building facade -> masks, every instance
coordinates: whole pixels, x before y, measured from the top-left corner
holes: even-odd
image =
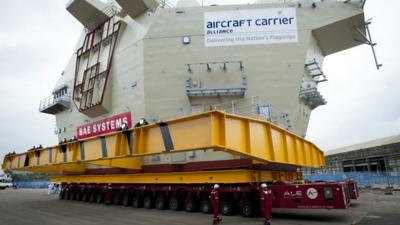
[[[307,169],[306,173],[331,173],[354,172],[400,172],[400,135],[396,135],[367,142],[344,147],[342,148],[332,150],[325,153],[326,166],[324,168],[312,170],[311,169]]]
[[[82,34],[72,55],[50,97],[40,103],[40,112],[56,115],[56,131],[59,141],[86,138],[90,135],[99,135],[116,128],[124,121],[130,126],[145,117],[149,122],[216,109],[238,114],[269,120],[300,136],[305,137],[312,109],[327,103],[318,90],[318,84],[327,80],[322,70],[324,58],[329,55],[363,44],[362,40],[366,33],[363,4],[357,1],[341,2],[334,0],[313,2],[307,1],[258,1],[254,4],[201,6],[195,1],[181,0],[173,7],[156,0],[136,1],[114,0],[107,4],[98,0],[71,0],[66,7],[67,11],[83,25]]]

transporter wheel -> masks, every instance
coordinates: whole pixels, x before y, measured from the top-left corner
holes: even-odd
[[[155,204],[157,209],[162,210],[166,209],[167,205],[167,201],[165,197],[158,197],[156,200]]]
[[[221,205],[221,213],[224,215],[229,216],[233,215],[233,204],[230,202],[226,202],[228,201],[224,202]]]
[[[68,195],[68,200],[73,200],[74,196],[74,191],[73,190],[69,190]]]
[[[184,205],[185,211],[190,212],[195,212],[197,208],[197,202],[194,198],[190,198],[186,200]]]
[[[96,202],[96,191],[92,191],[94,192],[91,192],[89,198],[89,202],[93,203]]]
[[[121,201],[120,194],[121,193],[117,192],[113,195],[112,202],[112,204],[116,205],[120,205]]]
[[[205,200],[201,202],[200,205],[200,210],[202,213],[209,214],[212,212],[212,207],[210,202],[206,200]]]
[[[125,194],[122,199],[122,205],[126,207],[131,205],[132,204],[131,199],[129,194]]]
[[[90,195],[87,191],[83,193],[82,197],[82,201],[84,202],[88,202]]]
[[[242,205],[241,210],[241,212],[242,216],[247,217],[251,217],[255,215],[255,208],[254,204],[253,204],[250,202],[246,202]]]
[[[142,201],[140,197],[141,196],[134,196],[132,203],[132,206],[135,208],[140,208],[142,205]]]
[[[180,210],[181,206],[181,204],[178,197],[174,196],[170,199],[169,204],[169,208],[174,211],[176,211]]]
[[[96,196],[96,203],[100,203],[99,204],[104,202],[104,196],[102,192],[100,191],[99,191]]]
[[[72,191],[71,190],[67,190],[65,194],[65,198],[66,200],[70,200],[72,196]]]
[[[72,191],[71,195],[70,200],[76,200],[77,196],[77,191]]]
[[[149,195],[148,195],[144,198],[143,203],[144,208],[149,209],[153,208],[154,206],[154,204],[153,197]]]
[[[61,200],[65,199],[65,193],[67,193],[63,190],[64,191],[60,191],[59,196],[60,201]]]
[[[80,201],[82,201],[83,197],[83,191],[77,191],[77,192],[75,200]]]

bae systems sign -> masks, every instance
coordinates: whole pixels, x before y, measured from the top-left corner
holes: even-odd
[[[244,10],[228,11],[206,12],[205,11],[204,16],[205,46],[220,46],[241,45],[262,44],[285,43],[294,43],[298,42],[298,37],[296,11],[296,8],[275,8],[271,9],[264,9]]]
[[[119,114],[108,118],[83,125],[79,126],[77,129],[77,137],[78,139],[82,139],[105,134],[116,131],[124,124],[128,125],[129,129],[132,125],[131,113],[130,112],[126,112],[126,113]]]

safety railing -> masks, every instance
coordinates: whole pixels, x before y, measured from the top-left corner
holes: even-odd
[[[39,106],[39,111],[42,112],[46,111],[47,110],[56,106],[59,107],[56,105],[60,105],[60,107],[65,109],[68,108],[69,108],[70,104],[71,96],[69,93],[58,97],[55,97],[53,94],[41,100]]]
[[[289,116],[289,113],[282,109],[276,106],[269,103],[269,101],[258,96],[254,96],[252,97],[239,99],[237,100],[227,101],[223,103],[211,105],[211,107],[203,108],[199,110],[193,109],[193,107],[182,107],[172,112],[169,109],[168,113],[159,113],[154,115],[150,115],[147,119],[151,122],[156,122],[163,121],[177,117],[190,115],[210,110],[220,110],[229,113],[264,120],[271,122],[287,130],[292,131],[292,123]]]
[[[228,113],[236,114],[249,117],[266,120],[286,129],[291,131],[292,127],[288,112],[286,112],[278,107],[269,103],[269,101],[261,97],[257,96],[252,96],[254,97],[230,101],[225,103],[213,105],[212,108],[214,110],[222,110]]]

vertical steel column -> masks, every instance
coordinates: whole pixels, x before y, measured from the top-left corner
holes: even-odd
[[[368,172],[371,172],[371,167],[369,158],[366,158],[367,166],[368,168]]]

